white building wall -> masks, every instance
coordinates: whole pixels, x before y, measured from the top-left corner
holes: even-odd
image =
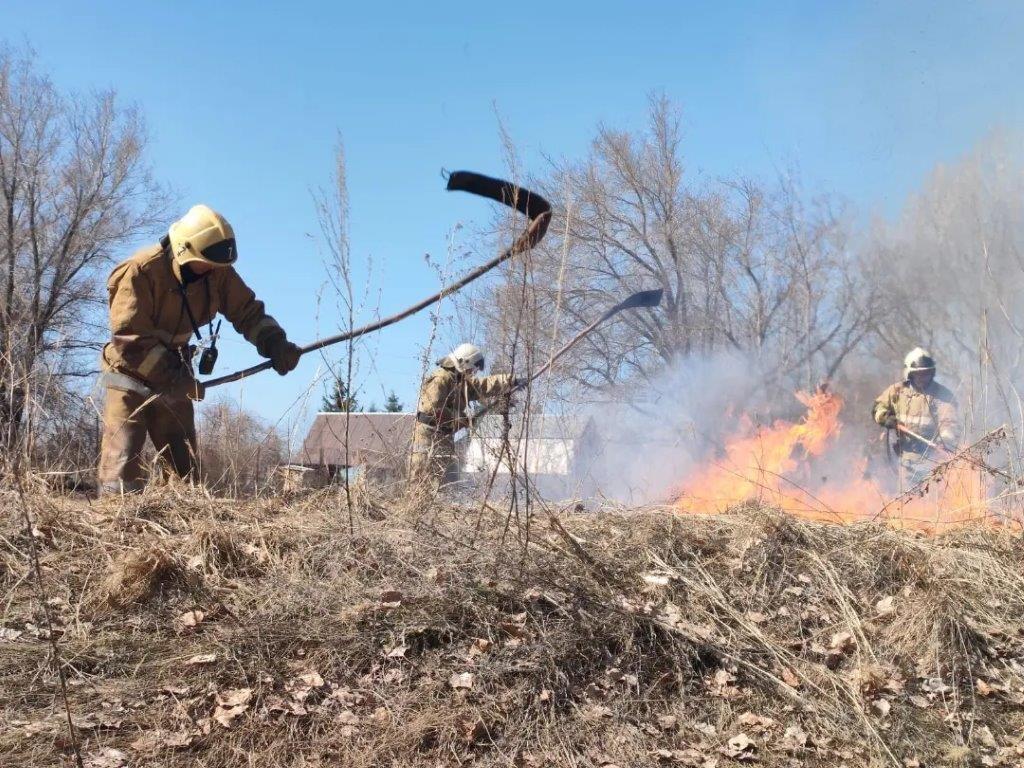
[[[565,476],[569,474],[572,462],[574,443],[573,439],[548,439],[530,438],[529,440],[513,441],[512,446],[518,449],[517,466],[524,467],[529,474]],[[474,436],[469,441],[463,461],[463,471],[467,473],[493,473],[501,455],[502,440],[493,438],[482,438]],[[507,474],[509,470],[507,457],[498,468],[498,474]]]

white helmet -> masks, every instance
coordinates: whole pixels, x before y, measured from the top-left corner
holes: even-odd
[[[912,373],[917,372],[930,371],[934,372],[936,368],[934,359],[928,351],[921,347],[916,347],[904,357],[904,377],[907,378]]]
[[[442,362],[446,361],[459,372],[464,374],[476,370],[482,371],[485,365],[484,355],[480,349],[474,345],[469,343],[462,343],[456,347],[452,351]]]

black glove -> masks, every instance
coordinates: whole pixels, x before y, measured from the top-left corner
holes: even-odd
[[[898,427],[899,423],[898,419],[895,414],[888,414],[885,418],[882,425],[887,429],[895,429]]]
[[[297,365],[302,354],[300,348],[282,336],[272,342],[268,351],[268,355],[276,372],[283,376],[293,370]]]

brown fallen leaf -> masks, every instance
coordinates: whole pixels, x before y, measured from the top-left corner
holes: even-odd
[[[853,635],[849,632],[842,632],[836,633],[831,637],[830,649],[838,653],[846,653],[856,648],[856,641]]]
[[[663,730],[667,731],[675,729],[677,727],[678,721],[677,717],[672,715],[662,715],[657,718],[658,726]]]
[[[883,719],[888,716],[891,710],[891,705],[888,700],[880,698],[871,702],[870,707],[873,713]]]
[[[787,727],[784,733],[782,743],[784,748],[790,751],[802,749],[808,745],[809,738],[805,731],[798,725],[794,725]]]
[[[207,614],[203,610],[194,609],[185,612],[174,619],[174,625],[177,632],[184,632],[195,628],[205,619]]]
[[[130,746],[134,751],[150,755],[166,749],[183,749],[189,747],[194,740],[194,736],[187,732],[175,732],[171,733],[157,729],[144,733],[132,742]]]
[[[450,676],[449,683],[452,688],[457,689],[472,689],[474,682],[474,674],[467,672],[461,673],[454,673]]]
[[[981,678],[975,680],[975,686],[977,694],[981,697],[990,697],[994,692],[994,688]]]
[[[252,689],[246,688],[228,690],[218,693],[215,698],[217,705],[212,716],[213,719],[225,728],[230,728],[232,722],[247,710],[252,696]]]
[[[755,755],[757,748],[757,743],[745,733],[740,733],[730,738],[722,752],[727,756],[739,760],[752,760],[756,759]]]
[[[104,747],[97,752],[87,755],[83,761],[85,768],[122,768],[128,764],[128,756],[120,750],[110,747]]]
[[[345,710],[337,715],[336,720],[339,724],[352,726],[356,725],[361,721],[358,715],[349,710]]]
[[[319,689],[324,686],[324,680],[316,670],[309,670],[304,673],[289,681],[285,686],[285,690],[297,701],[305,701],[313,690]]]
[[[703,735],[714,738],[718,736],[718,732],[715,726],[709,723],[703,722],[694,725],[694,728]]]
[[[397,645],[390,649],[385,655],[389,658],[404,658],[406,653],[408,650],[408,646],[402,645]]]
[[[488,652],[492,646],[492,641],[484,638],[476,638],[470,647],[469,652],[469,656],[474,656],[481,655]]]
[[[382,606],[389,609],[396,608],[401,605],[403,598],[402,592],[395,590],[386,590],[381,594],[380,601]]]
[[[208,653],[206,654],[199,654],[192,657],[183,663],[187,666],[191,666],[208,664],[216,662],[217,656],[215,653]]]
[[[769,717],[761,716],[749,711],[741,714],[737,719],[740,725],[748,726],[756,730],[763,732],[771,729],[776,725],[776,721]]]

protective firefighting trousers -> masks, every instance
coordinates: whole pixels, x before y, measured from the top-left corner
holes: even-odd
[[[98,476],[101,494],[141,491],[149,473],[148,462],[143,458],[147,434],[151,439],[156,450],[156,463],[164,477],[172,473],[185,479],[195,472],[196,439],[193,404],[187,397],[150,396],[138,391],[128,391],[107,386],[100,462]]]

